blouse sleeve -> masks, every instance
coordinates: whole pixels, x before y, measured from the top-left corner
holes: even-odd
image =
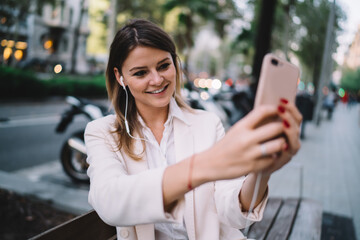
[[[260,221],[262,219],[265,208],[268,198],[268,194],[266,193],[262,201],[258,205],[251,213],[247,212],[243,212],[238,196],[241,190],[244,181],[246,177],[241,177],[237,179],[218,181],[215,184],[215,199],[217,211],[221,222],[225,224],[235,228],[240,229],[247,227],[246,225],[247,221],[249,226],[254,222]]]
[[[90,187],[88,199],[89,202],[102,219],[107,224],[115,226],[128,226],[140,224],[145,224],[160,221],[175,221],[172,215],[164,212],[162,193],[162,179],[165,168],[147,170],[134,175],[128,175],[125,162],[120,153],[115,150],[113,137],[109,131],[109,126],[105,127],[107,123],[97,121],[93,121],[87,125],[85,132],[85,142],[88,156],[87,161],[89,165],[88,172],[90,179]]]

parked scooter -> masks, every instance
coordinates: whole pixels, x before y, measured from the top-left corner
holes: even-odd
[[[71,134],[71,136],[65,140],[61,150],[60,158],[62,166],[65,172],[70,178],[76,182],[88,182],[89,180],[86,172],[88,167],[86,160],[87,156],[86,151],[84,140],[84,128],[83,130],[77,131]],[[73,120],[75,115],[84,115],[91,121],[104,116],[109,113],[108,109],[104,106],[90,102],[90,101],[72,96],[66,97],[66,102],[70,104],[70,108],[67,109],[62,115],[61,119],[56,128],[56,133],[64,133],[69,125]]]

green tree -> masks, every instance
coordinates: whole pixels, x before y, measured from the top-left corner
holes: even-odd
[[[242,31],[237,37],[233,43],[234,51],[244,54],[246,59],[246,64],[253,64],[253,72],[252,74],[256,81],[259,76],[262,59],[265,54],[270,51],[281,50],[286,58],[288,54],[289,42],[294,31],[292,20],[293,11],[295,4],[295,0],[281,1],[266,1],[249,0],[248,5],[253,9],[254,15],[253,19],[250,23],[250,27],[242,29]]]
[[[356,69],[358,70],[353,70],[347,69],[343,71],[343,77],[342,75],[340,86],[344,89],[351,92],[355,92],[356,93],[360,91],[360,68]]]
[[[275,9],[274,22],[270,42],[270,46],[267,51],[278,52],[282,52],[286,58],[291,51],[299,58],[302,68],[306,73],[311,78],[309,82],[313,82],[317,88],[320,75],[322,56],[325,43],[326,31],[328,17],[332,3],[327,0],[308,0],[304,1],[296,0],[278,0]],[[235,52],[240,52],[246,55],[246,59],[255,59],[254,55],[258,49],[255,45],[256,37],[258,32],[263,32],[260,28],[260,20],[262,1],[255,0],[251,0],[247,2],[254,7],[254,17],[249,28],[243,30],[234,43]],[[335,25],[333,33],[333,43],[331,51],[335,51],[338,45],[336,37],[340,34],[341,28],[339,23],[345,19],[345,15],[341,8],[337,6],[335,12]],[[259,64],[253,63],[253,75],[256,77],[259,72]],[[261,39],[260,44],[265,44],[265,39]]]
[[[169,12],[175,9],[179,10],[177,15],[178,23],[178,27],[174,33],[174,37],[178,47],[184,56],[184,70],[186,74],[188,71],[188,63],[191,50],[194,44],[194,35],[199,26],[203,24],[201,20],[206,22],[210,21],[214,23],[215,30],[222,39],[225,35],[224,26],[230,22],[233,18],[241,16],[236,6],[232,0],[225,0],[221,1],[215,0],[185,0],[181,1],[175,0],[168,0],[163,6],[164,11]]]
[[[148,19],[158,24],[162,25],[164,18],[164,13],[161,7],[165,0],[97,0],[93,0],[93,3],[97,2],[101,2],[102,7],[92,8],[90,10],[91,23],[98,28],[100,32],[94,33],[96,34],[91,33],[91,45],[96,45],[101,44],[102,49],[108,49],[119,27],[124,24],[127,20],[135,18],[141,18]],[[104,28],[109,29],[105,32]]]
[[[296,8],[296,16],[300,19],[301,23],[298,28],[297,39],[293,40],[300,46],[294,52],[300,60],[302,64],[312,75],[312,81],[316,89],[318,87],[320,75],[322,59],[325,43],[327,23],[332,3],[326,0],[310,0],[308,1],[298,1]],[[337,44],[336,36],[340,33],[341,29],[339,22],[346,18],[342,10],[339,6],[336,6],[335,13],[335,23],[334,30],[332,34],[334,40],[330,51],[335,52],[338,42]]]

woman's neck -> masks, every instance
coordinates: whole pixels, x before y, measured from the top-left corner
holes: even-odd
[[[169,104],[167,107],[162,108],[150,109],[146,109],[138,110],[139,113],[142,118],[147,126],[149,127],[156,139],[159,144],[160,144],[162,137],[164,129],[164,125],[168,117],[169,108]]]

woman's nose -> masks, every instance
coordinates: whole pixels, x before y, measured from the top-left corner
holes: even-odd
[[[152,77],[150,81],[150,84],[154,85],[159,86],[161,85],[163,81],[163,77],[157,72],[154,72],[152,75]]]

